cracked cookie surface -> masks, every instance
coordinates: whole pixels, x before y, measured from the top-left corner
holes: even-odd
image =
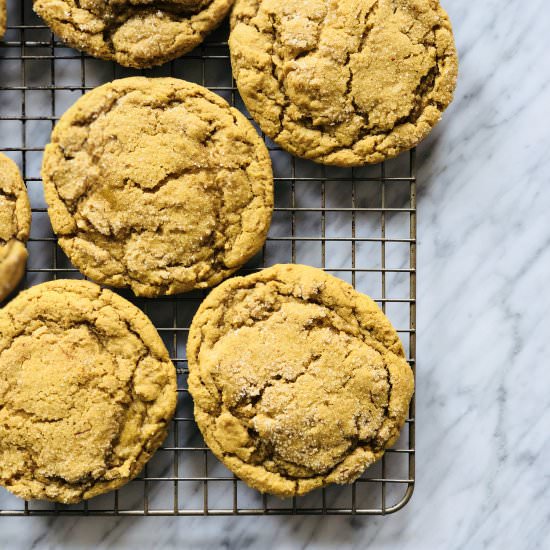
[[[370,298],[355,291],[350,285],[315,268],[298,265],[278,265],[251,276],[231,279],[213,290],[200,307],[191,326],[187,354],[189,362],[189,389],[194,399],[196,420],[207,444],[221,461],[240,478],[258,490],[285,497],[303,494],[330,483],[350,483],[384,454],[384,450],[395,442],[406,419],[414,384],[412,371],[406,360],[399,337],[387,318]]]
[[[176,58],[192,50],[202,42],[207,34],[216,28],[227,14],[235,0],[33,0],[34,10],[64,42],[95,57],[115,61],[127,67],[144,68],[159,65]]]
[[[237,0],[231,16],[232,30],[229,41],[233,71],[241,95],[250,113],[269,137],[293,154],[328,165],[353,166],[380,162],[415,146],[426,137],[451,101],[456,83],[458,63],[451,25],[447,15],[436,0],[289,0],[285,2],[274,0]]]
[[[176,404],[176,373],[165,346],[148,318],[137,308],[119,296],[90,282],[69,280],[61,280],[36,286],[21,294],[0,311],[0,484],[19,497],[26,499],[42,499],[66,503],[74,503],[120,487],[137,475],[165,438]]]
[[[0,153],[0,302],[6,298],[15,288],[23,276],[28,255],[26,244],[30,233],[31,217],[31,211],[27,191],[16,164],[6,156]]]
[[[239,268],[261,248],[267,235],[273,208],[273,178],[269,154],[263,142],[246,118],[217,95],[200,86],[172,78],[151,79],[135,77],[116,81],[95,89],[78,100],[63,116],[53,132],[52,143],[46,147],[42,173],[51,222],[60,245],[73,263],[86,275],[98,282],[118,287],[130,286],[136,294],[148,297],[182,292],[215,285]]]

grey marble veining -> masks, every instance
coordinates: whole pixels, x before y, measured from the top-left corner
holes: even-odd
[[[548,286],[550,271],[550,131],[550,64],[548,60],[548,29],[550,25],[550,4],[545,0],[486,0],[482,2],[442,0],[453,21],[461,59],[461,72],[455,101],[431,137],[418,149],[419,191],[417,433],[417,483],[413,499],[400,513],[383,518],[122,518],[0,519],[0,547],[13,548],[112,548],[298,548],[533,549],[550,547],[550,292]]]

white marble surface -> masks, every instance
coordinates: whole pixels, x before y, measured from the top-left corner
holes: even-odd
[[[550,547],[550,291],[548,285],[550,273],[550,67],[548,52],[550,5],[547,0],[485,0],[481,2],[443,0],[454,22],[462,69],[456,99],[440,126],[419,150],[419,245],[418,310],[417,485],[412,501],[400,513],[383,518],[240,518],[0,519],[0,548],[267,548],[326,548],[475,549],[480,548],[541,549]]]

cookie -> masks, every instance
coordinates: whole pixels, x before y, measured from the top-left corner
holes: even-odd
[[[23,276],[28,255],[25,243],[29,237],[31,221],[31,210],[26,188],[16,165],[11,159],[0,153],[0,302],[4,300],[16,287]]]
[[[325,164],[349,167],[381,162],[415,146],[428,135],[452,100],[457,77],[458,61],[450,21],[437,0],[290,0],[283,2],[272,0],[237,0],[232,15],[232,30],[229,42],[234,75],[244,103],[265,134],[292,154]]]
[[[38,285],[22,293],[0,312],[0,485],[23,499],[42,499],[65,503],[75,503],[120,487],[136,476],[164,440],[176,405],[176,373],[165,346],[148,318],[137,308],[119,296],[90,282],[71,280],[59,280]]]
[[[213,290],[202,304],[192,323],[188,341],[189,389],[194,399],[196,420],[207,444],[225,465],[253,488],[284,497],[301,495],[330,483],[350,483],[384,454],[384,450],[395,442],[405,421],[414,386],[413,376],[397,333],[383,313],[370,298],[355,291],[350,285],[315,268],[298,265],[277,265],[251,276],[231,279]]]
[[[192,50],[202,42],[208,33],[215,29],[226,16],[235,0],[34,0],[34,10],[64,42],[95,57],[115,61],[127,67],[142,68],[156,66],[177,58]]]
[[[130,286],[136,294],[149,297],[183,292],[215,285],[239,268],[263,246],[270,223],[273,207],[273,178],[269,154],[263,142],[247,119],[215,94],[197,85],[171,78],[151,79],[135,77],[116,81],[95,89],[81,98],[61,118],[45,151],[42,173],[52,226],[59,237],[59,243],[74,265],[93,280],[117,287]]]
[[[5,34],[7,23],[7,13],[6,0],[0,0],[0,39]]]

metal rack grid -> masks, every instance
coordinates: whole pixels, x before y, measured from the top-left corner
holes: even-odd
[[[380,165],[350,170],[326,167],[295,159],[266,139],[275,168],[276,206],[270,235],[261,253],[241,271],[247,273],[278,262],[299,262],[317,266],[352,283],[359,290],[373,296],[398,329],[411,365],[415,369],[416,265],[416,184],[414,151]],[[178,374],[179,405],[169,437],[138,478],[122,489],[73,507],[40,502],[23,502],[0,488],[0,516],[71,515],[133,516],[150,515],[238,515],[317,514],[384,515],[400,510],[409,500],[414,489],[415,461],[415,398],[398,444],[351,486],[326,488],[299,498],[284,500],[254,492],[225,469],[207,449],[192,418],[192,404],[186,385],[185,343],[190,322],[205,293],[196,292],[168,299],[141,300],[120,292],[150,315],[169,349]],[[32,11],[31,0],[8,3],[11,8],[8,31],[0,45],[0,150],[18,162],[31,196],[33,223],[29,248],[30,256],[23,288],[54,278],[80,277],[59,248],[48,221],[39,174],[41,155],[53,126],[65,109],[86,91],[112,79],[135,74],[180,77],[207,86],[244,111],[231,75],[227,44],[227,26],[220,28],[196,51],[159,69],[137,72],[87,57],[60,44]]]

